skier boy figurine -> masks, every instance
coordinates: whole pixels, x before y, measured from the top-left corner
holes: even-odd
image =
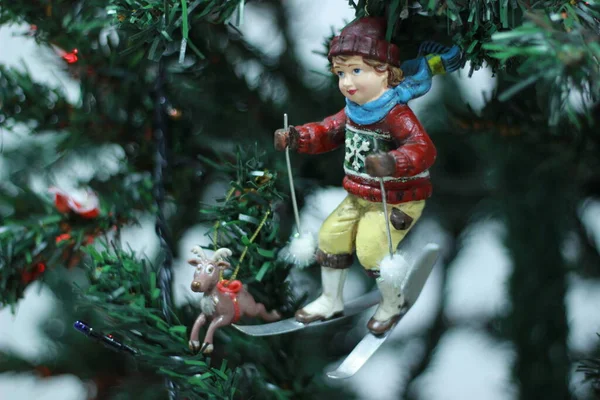
[[[391,243],[394,250],[419,218],[432,189],[428,170],[436,159],[436,148],[406,102],[427,92],[430,88],[432,75],[456,69],[460,55],[456,47],[442,55],[431,55],[402,64],[413,73],[408,78],[400,67],[400,49],[385,40],[386,25],[384,18],[366,17],[355,21],[342,30],[341,34],[333,39],[328,56],[334,73],[339,77],[339,88],[346,99],[346,107],[336,114],[318,122],[276,130],[274,139],[275,149],[282,151],[287,147],[300,153],[321,154],[345,144],[344,177],[343,187],[349,194],[323,224],[319,233],[316,261],[321,265],[323,293],[319,298],[296,312],[295,319],[303,323],[333,318],[343,313],[342,288],[355,251],[360,263],[371,276],[379,277],[380,263],[389,252],[387,220],[390,225]],[[401,315],[403,297],[395,281],[379,278],[377,282],[382,299],[375,313],[368,323],[369,330],[376,335],[384,334],[397,323]],[[382,196],[386,196],[388,218],[383,213]],[[382,177],[384,193],[379,189]]]

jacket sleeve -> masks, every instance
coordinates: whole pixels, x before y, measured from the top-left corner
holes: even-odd
[[[345,134],[346,116],[343,108],[341,111],[331,116],[326,118],[321,122],[309,123],[294,127],[299,133],[299,138],[297,151],[300,153],[313,154],[317,154],[332,151],[344,143]]]
[[[399,110],[395,109],[391,111],[387,118],[390,128],[390,132],[400,147],[389,152],[396,159],[396,170],[393,177],[402,177],[413,176],[425,171],[433,165],[437,153],[434,145],[423,127],[409,107],[405,106]]]

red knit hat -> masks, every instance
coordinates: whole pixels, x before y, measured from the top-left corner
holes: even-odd
[[[339,36],[334,37],[331,43],[328,58],[331,61],[333,57],[340,55],[356,55],[390,64],[396,66],[400,66],[399,47],[385,40],[386,31],[386,22],[384,18],[378,17],[364,17],[354,21],[343,29]]]

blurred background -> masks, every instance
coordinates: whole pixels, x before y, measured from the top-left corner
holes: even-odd
[[[429,94],[409,103],[438,148],[438,159],[432,171],[434,194],[413,233],[441,244],[443,253],[416,304],[395,329],[391,337],[355,376],[345,381],[328,381],[323,373],[336,367],[366,332],[366,323],[374,310],[325,328],[309,329],[268,344],[234,333],[232,328],[222,328],[215,346],[242,349],[227,365],[243,369],[242,380],[259,376],[266,382],[260,389],[246,383],[240,398],[475,399],[593,399],[599,394],[578,368],[583,360],[597,354],[600,323],[600,202],[598,197],[597,132],[569,128],[571,121],[547,125],[546,117],[551,114],[539,87],[527,86],[507,102],[497,96],[514,83],[474,55],[458,73],[436,78]],[[219,165],[235,159],[236,146],[255,146],[263,161],[255,168],[273,170],[283,198],[280,209],[283,242],[292,230],[292,219],[283,154],[272,151],[272,132],[283,124],[282,112],[288,112],[291,125],[319,120],[340,110],[345,103],[328,68],[325,41],[355,17],[356,9],[342,0],[249,1],[240,17],[238,8],[224,24],[200,22],[190,29],[190,39],[206,57],[202,59],[188,48],[185,63],[177,63],[181,47],[167,44],[161,62],[146,56],[152,37],[135,51],[123,54],[125,33],[85,18],[64,23],[37,37],[31,26],[40,3],[23,10],[23,21],[6,18],[0,28],[0,91],[0,162],[1,186],[0,219],[9,225],[41,218],[53,203],[46,189],[52,185],[74,193],[83,182],[99,192],[103,211],[110,209],[102,191],[117,193],[132,176],[157,178],[152,150],[157,75],[163,74],[163,125],[169,133],[164,184],[171,237],[173,304],[189,329],[198,306],[197,296],[188,288],[193,274],[186,261],[194,244],[210,245],[214,221],[203,219],[201,210],[221,203],[236,171]],[[80,317],[77,297],[69,284],[90,285],[86,269],[61,266],[22,286],[23,299],[5,302],[0,314],[0,399],[167,398],[161,374],[140,367],[72,330],[72,322]],[[339,150],[327,155],[292,155],[303,226],[314,233],[344,197],[342,155]],[[113,196],[119,210],[138,203],[118,233],[121,246],[158,265],[164,262],[164,246],[155,231],[156,216],[142,189],[135,197]],[[412,15],[395,33],[401,47],[413,58],[419,41],[430,38],[450,45],[456,38],[441,18]],[[319,267],[284,270],[295,306],[320,292]],[[343,293],[346,302],[368,291],[374,284],[355,264]],[[578,112],[598,109],[594,102],[577,97],[574,89],[567,101]],[[268,370],[283,363],[297,373],[282,377]],[[44,8],[46,22],[70,7],[57,2],[50,16]],[[77,47],[78,67],[65,63],[64,55]],[[18,110],[12,93],[28,97]],[[50,94],[28,84],[35,82],[58,92]],[[287,361],[255,355],[273,351]],[[283,306],[276,296],[270,306]],[[53,107],[39,105],[52,98]],[[180,350],[187,353],[185,337]],[[44,40],[54,34],[53,45]],[[229,358],[221,352],[214,359]]]

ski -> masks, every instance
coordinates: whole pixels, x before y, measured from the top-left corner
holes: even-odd
[[[393,327],[381,336],[375,336],[369,332],[358,344],[337,369],[333,371],[327,372],[327,377],[334,379],[347,379],[354,375],[367,361],[386,340],[390,335],[394,327]]]
[[[431,271],[437,260],[439,253],[439,247],[437,244],[429,243],[424,248],[422,252],[401,284],[401,292],[405,297],[406,302],[403,308],[399,322],[414,304],[419,296]],[[387,339],[395,327],[398,323],[382,335],[376,336],[369,332],[359,343],[336,370],[328,372],[327,376],[332,379],[347,379],[354,375],[369,359]]]
[[[256,325],[240,325],[232,324],[233,327],[242,332],[251,336],[267,336],[284,334],[304,329],[304,328],[321,326],[330,324],[355,315],[379,303],[380,299],[380,295],[378,290],[374,290],[360,297],[345,304],[344,309],[344,314],[338,317],[322,321],[318,321],[308,324],[304,324],[297,321],[293,318],[266,324]]]

